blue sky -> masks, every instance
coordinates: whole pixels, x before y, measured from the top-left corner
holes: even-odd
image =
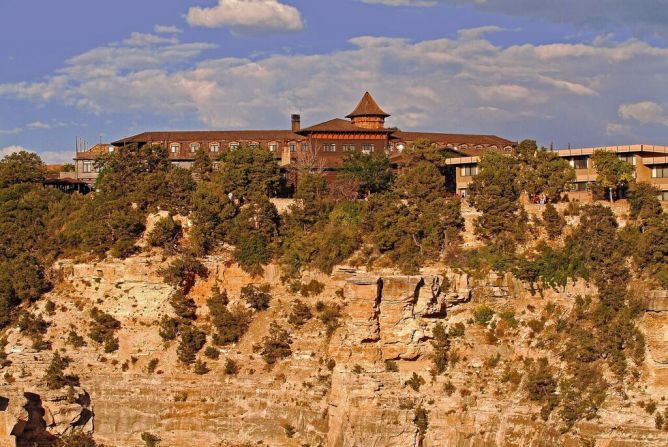
[[[544,145],[572,146],[638,143],[668,144],[668,0],[565,0],[558,2],[543,0],[159,0],[101,2],[86,0],[8,0],[0,4],[0,154],[23,148],[40,153],[49,163],[71,159],[76,135],[94,143],[101,138],[106,142],[146,130],[177,129],[288,128],[290,113],[299,112],[305,125],[348,114],[364,91],[369,90],[392,117],[390,124],[408,130],[496,134],[511,139],[534,138]]]

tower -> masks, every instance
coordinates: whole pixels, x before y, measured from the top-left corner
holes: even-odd
[[[391,115],[384,112],[378,105],[369,93],[366,91],[362,98],[353,112],[345,117],[350,118],[353,125],[363,128],[372,129],[384,129],[385,119]]]

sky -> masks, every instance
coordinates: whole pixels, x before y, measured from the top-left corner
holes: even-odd
[[[76,136],[91,143],[108,142],[149,130],[288,129],[292,113],[301,113],[304,126],[349,114],[367,89],[391,117],[386,124],[405,130],[492,134],[515,140],[530,138],[554,148],[632,144],[668,144],[668,0],[287,0],[117,0],[110,2],[83,0],[5,0],[0,3],[0,156],[23,149],[39,153],[48,164],[72,160]]]

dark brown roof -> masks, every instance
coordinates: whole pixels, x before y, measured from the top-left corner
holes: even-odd
[[[353,125],[350,121],[337,118],[300,130],[299,133],[304,134],[315,132],[345,132],[368,133],[391,133],[392,130],[383,128],[379,129],[374,129],[364,128]]]
[[[458,151],[465,153],[467,155],[473,155],[473,152],[480,151],[474,147],[478,145],[487,146],[497,146],[500,150],[507,146],[512,146],[516,144],[515,142],[493,135],[452,134],[428,132],[408,132],[396,131],[392,133],[393,139],[404,141],[410,141],[427,140],[442,145],[451,144],[456,147]],[[461,148],[460,145],[465,145],[470,146],[467,148]]]
[[[285,141],[302,139],[303,137],[294,133],[290,130],[232,130],[230,131],[158,131],[146,132],[113,142],[112,145],[117,146],[122,146],[123,144],[177,141],[189,141],[193,142],[204,141],[238,141],[283,140]]]
[[[360,101],[354,111],[347,115],[347,118],[351,118],[361,116],[372,116],[389,117],[390,115],[384,112],[378,105],[373,98],[367,91],[365,93]]]

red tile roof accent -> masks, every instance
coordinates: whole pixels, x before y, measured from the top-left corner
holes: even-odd
[[[103,154],[108,153],[110,144],[98,144],[83,152],[77,152],[75,159],[88,160],[95,160],[98,156]]]
[[[507,146],[515,146],[515,142],[493,135],[454,134],[426,132],[409,132],[395,131],[392,135],[394,140],[414,142],[420,140],[428,140],[439,145],[444,145],[451,144],[457,148],[457,150],[468,155],[472,155],[483,152],[489,148],[476,149],[475,147],[461,148],[460,145],[475,146],[479,145],[486,146],[496,146],[501,150]]]
[[[392,129],[374,129],[364,128],[353,125],[350,121],[337,118],[303,129],[298,133],[305,134],[315,132],[338,132],[371,133],[391,133]]]
[[[347,115],[347,118],[351,118],[361,116],[372,116],[389,117],[390,115],[384,112],[378,105],[369,92],[365,92],[365,93],[360,101],[354,111]]]

